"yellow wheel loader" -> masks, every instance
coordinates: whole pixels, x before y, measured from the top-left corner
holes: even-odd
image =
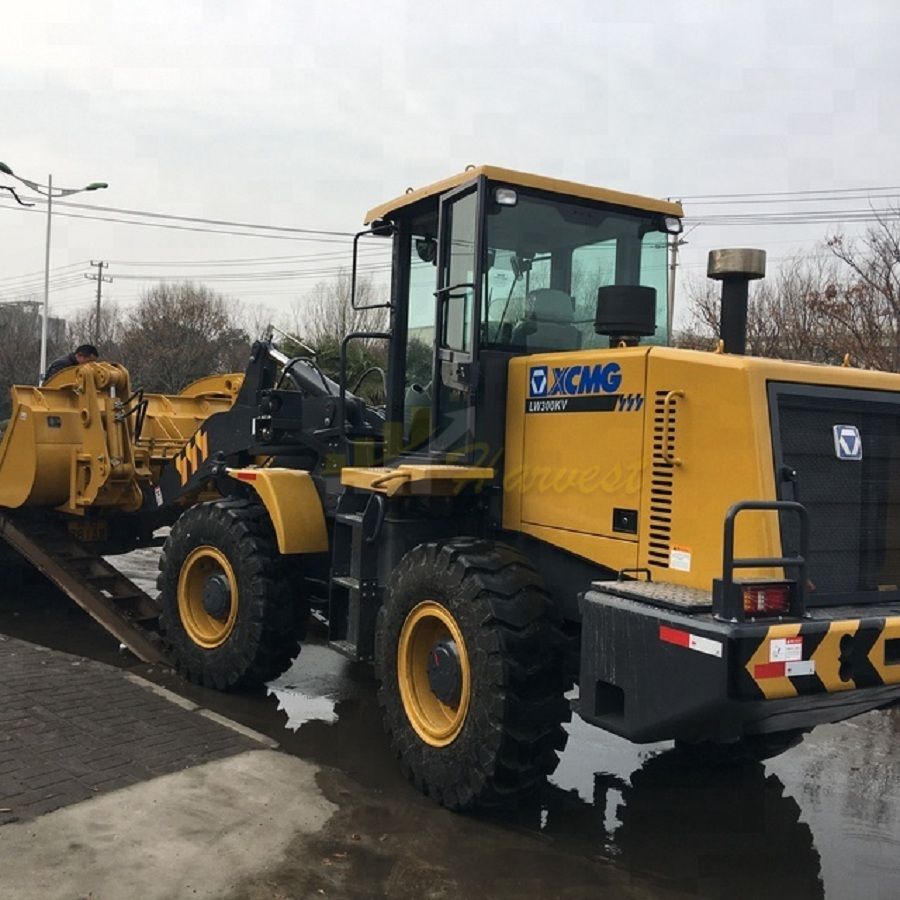
[[[156,662],[165,655],[157,630],[159,611],[156,601],[118,571],[104,557],[152,544],[154,530],[175,520],[181,508],[164,508],[158,481],[168,461],[183,448],[203,420],[231,408],[244,376],[240,375],[212,376],[191,384],[178,395],[147,394],[131,388],[128,372],[121,365],[97,362],[61,370],[42,386],[12,386],[12,414],[0,442],[0,536],[9,546],[1,556],[5,573],[36,567],[142,660]]]
[[[722,339],[715,353],[668,347],[667,244],[680,231],[680,205],[492,167],[481,166],[371,209],[353,247],[364,241],[392,241],[389,330],[346,335],[342,347],[342,372],[354,341],[385,343],[387,406],[377,410],[322,372],[313,354],[289,359],[268,342],[255,345],[242,385],[230,405],[209,417],[158,469],[160,509],[175,519],[161,558],[159,620],[171,658],[189,678],[226,689],[273,676],[291,660],[308,611],[326,624],[332,646],[353,659],[374,662],[386,732],[405,772],[421,791],[454,810],[508,803],[531,789],[556,766],[571,708],[586,721],[636,742],[672,739],[712,754],[764,757],[787,747],[811,728],[900,700],[900,375],[746,357],[744,352],[748,281],[764,274],[759,250],[711,253],[709,275],[723,282]]]
[[[753,358],[744,355],[748,283],[765,272],[762,251],[716,251],[708,273],[723,282],[722,339],[715,353],[668,347],[667,244],[680,231],[680,205],[496,168],[482,166],[370,210],[359,241],[391,240],[390,330],[345,336],[342,361],[353,341],[385,342],[387,407],[377,411],[322,374],[312,356],[287,361],[268,345],[257,345],[245,381],[246,403],[209,421],[161,475],[164,503],[190,505],[166,541],[159,581],[163,628],[180,668],[191,678],[225,688],[273,675],[289,661],[307,608],[327,624],[331,645],[352,659],[373,661],[388,736],[410,780],[440,803],[455,809],[513,801],[552,771],[565,740],[569,687],[579,686],[572,708],[586,721],[638,742],[674,739],[710,753],[763,757],[788,747],[811,729],[900,699],[900,375]],[[196,504],[197,492],[212,490],[220,498]]]

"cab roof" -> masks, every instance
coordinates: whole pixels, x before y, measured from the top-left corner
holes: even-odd
[[[485,165],[472,168],[422,188],[410,191],[394,199],[369,210],[363,222],[367,225],[387,217],[401,209],[474,180],[482,175],[493,181],[501,181],[510,185],[537,189],[560,195],[596,200],[616,205],[677,217],[683,217],[683,210],[680,203],[637,195],[503,168]]]

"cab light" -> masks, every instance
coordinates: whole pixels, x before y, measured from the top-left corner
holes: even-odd
[[[518,199],[516,190],[509,187],[497,187],[494,191],[494,200],[498,205],[512,207],[516,205]]]
[[[750,617],[783,616],[790,614],[791,596],[790,584],[761,584],[759,585],[741,585],[744,615]]]
[[[663,220],[665,229],[668,234],[677,235],[682,233],[683,227],[682,220],[675,216],[665,216]]]

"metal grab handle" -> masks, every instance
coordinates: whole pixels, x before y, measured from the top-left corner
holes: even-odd
[[[808,580],[809,536],[809,519],[806,507],[795,501],[743,501],[733,504],[726,513],[724,527],[722,578],[713,580],[713,614],[716,618],[741,622],[745,617],[740,587],[734,580],[734,569],[761,568],[793,568],[797,570],[794,589],[791,593],[789,615],[798,618],[806,616],[806,596]],[[797,514],[800,527],[800,554],[789,556],[752,558],[748,557],[734,558],[735,530],[735,521],[739,513],[747,510]]]
[[[404,483],[410,481],[412,476],[409,471],[397,471],[389,472],[372,481],[369,486],[371,490],[377,490],[386,487],[389,483],[398,479],[402,479]],[[403,485],[397,485],[398,488]],[[390,492],[389,488],[386,489]]]
[[[463,282],[438,288],[434,293],[434,297],[438,297],[442,294],[450,292],[462,288],[473,290],[473,292],[477,285],[473,282]],[[456,296],[463,296],[461,293]]]
[[[346,397],[347,391],[346,387],[348,360],[348,346],[351,341],[361,339],[375,339],[392,341],[392,332],[360,331],[347,334],[343,339],[340,346],[339,363],[339,387],[336,422],[339,438],[342,442],[347,440],[345,431],[346,423]]]
[[[682,466],[682,460],[672,454],[670,447],[670,439],[669,420],[671,405],[672,401],[676,398],[684,398],[684,391],[680,390],[672,390],[667,393],[663,402],[663,424],[662,447],[662,455],[665,462],[670,465],[675,466]]]
[[[808,577],[809,535],[809,518],[807,509],[799,502],[779,500],[780,501],[743,501],[733,504],[726,513],[724,528],[723,553],[723,582],[727,585],[733,584],[734,568],[773,568],[796,567],[799,571],[798,580],[804,591]],[[734,558],[735,528],[735,521],[739,513],[747,510],[755,511],[788,512],[798,515],[800,525],[800,552],[794,556],[743,558]]]

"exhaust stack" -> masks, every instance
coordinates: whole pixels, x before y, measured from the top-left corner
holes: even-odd
[[[746,354],[746,337],[749,281],[765,277],[766,251],[757,249],[736,249],[732,248],[709,251],[707,274],[709,278],[722,281],[722,297],[720,327],[720,336],[724,343],[724,352],[742,355]]]

